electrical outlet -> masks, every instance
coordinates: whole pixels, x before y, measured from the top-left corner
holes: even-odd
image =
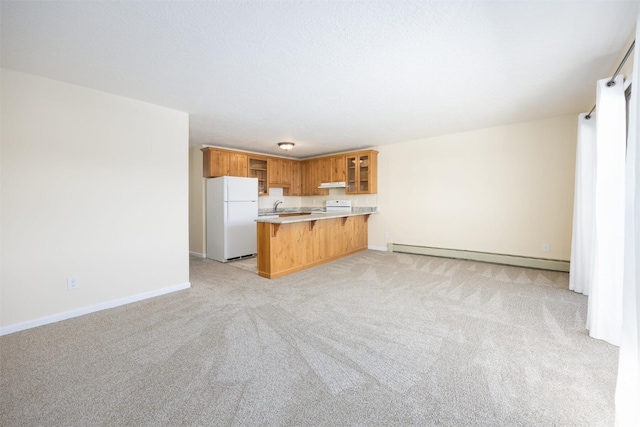
[[[77,277],[68,277],[67,280],[67,289],[70,290],[74,290],[78,288],[79,286],[79,282]]]
[[[387,239],[388,239],[389,235],[389,233],[385,231],[384,234],[384,238]]]
[[[544,243],[543,245],[542,243],[542,251],[545,252],[550,252],[550,245],[548,243]]]

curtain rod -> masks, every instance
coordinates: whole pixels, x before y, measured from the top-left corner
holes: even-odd
[[[608,87],[615,85],[614,81],[620,71],[624,65],[634,48],[635,44],[635,39],[631,44],[626,54],[619,65],[614,74],[611,78],[607,84]],[[588,121],[591,117],[592,112],[595,110],[596,106],[595,104],[593,107],[585,117]]]

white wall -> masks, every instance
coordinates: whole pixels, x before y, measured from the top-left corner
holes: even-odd
[[[388,145],[378,147],[379,183],[378,206],[380,213],[370,218],[369,245],[384,248],[389,242],[414,245],[564,260],[570,259],[577,114]],[[550,244],[550,252],[542,252],[542,243]]]
[[[189,286],[188,253],[188,114],[105,93],[13,71],[1,70],[1,126],[0,251],[1,273],[0,332],[6,333],[100,308],[183,288]],[[66,281],[68,275],[79,278],[79,288],[69,292]]]

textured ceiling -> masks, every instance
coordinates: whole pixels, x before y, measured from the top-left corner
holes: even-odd
[[[117,2],[1,1],[1,63],[4,67],[153,103],[190,113],[190,144],[208,144],[278,154],[277,141],[295,141],[294,157],[305,157],[583,111],[593,102],[596,78],[603,78],[615,65],[635,25],[639,1],[349,1]]]

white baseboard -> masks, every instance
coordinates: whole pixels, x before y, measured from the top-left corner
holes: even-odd
[[[388,251],[388,248],[384,246],[379,246],[369,245],[368,248],[369,250],[382,251]]]
[[[569,272],[570,266],[570,261],[537,258],[472,251],[407,245],[393,243],[389,243],[389,252],[396,252],[434,256],[477,261],[516,266],[564,272]]]
[[[0,336],[52,323],[115,307],[124,305],[186,289],[190,288],[190,282],[183,283],[151,291],[101,303],[64,312],[7,326],[0,327]]]
[[[190,251],[189,254],[195,256],[202,258],[206,258],[206,254],[202,253],[194,252],[195,251]]]

